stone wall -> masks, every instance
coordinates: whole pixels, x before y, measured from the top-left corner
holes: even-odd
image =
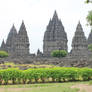
[[[83,57],[83,58],[78,57],[80,58],[76,57],[72,57],[68,55],[68,56],[63,58],[59,58],[49,57],[50,58],[46,57],[40,57],[34,56],[20,57],[14,57],[16,58],[10,57],[2,59],[0,59],[1,64],[2,63],[7,62],[12,62],[22,64],[33,64],[38,65],[42,64],[53,65],[64,67],[92,67],[92,57],[90,58]]]

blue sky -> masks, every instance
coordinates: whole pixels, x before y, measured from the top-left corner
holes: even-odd
[[[42,51],[43,47],[43,39],[44,33],[46,29],[46,25],[47,26],[50,19],[50,17],[51,19],[55,10],[56,10],[58,14],[58,16],[61,20],[65,28],[66,33],[67,31],[68,41],[68,49],[71,50],[71,45],[72,39],[74,35],[75,30],[79,20],[80,20],[81,23],[83,27],[86,36],[87,38],[90,31],[90,27],[86,26],[87,22],[86,21],[86,17],[88,13],[88,11],[92,9],[92,4],[85,4],[84,1],[86,0],[0,0],[0,44],[4,38],[6,42],[6,40],[7,36],[13,24],[14,24],[18,32],[22,21],[23,19],[27,30],[30,42],[30,52],[35,54],[38,48]]]

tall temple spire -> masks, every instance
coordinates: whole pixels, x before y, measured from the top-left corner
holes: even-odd
[[[11,27],[9,34],[8,35],[7,42],[8,41],[17,35],[17,32],[15,27],[13,23],[12,29]],[[7,44],[8,42],[5,43]]]
[[[11,27],[8,37],[14,36],[17,35],[17,32],[15,27],[13,23],[12,29]]]
[[[9,34],[8,33],[8,37],[6,43],[7,47],[11,48],[11,46],[14,42],[15,37],[16,39],[17,33],[16,29],[13,23],[12,29],[11,27]]]
[[[76,28],[76,31],[72,41],[72,48],[71,52],[72,56],[75,56],[82,57],[80,56],[84,57],[82,56],[87,56],[88,52],[88,46],[87,48],[88,44],[87,46],[87,41],[85,36],[81,25],[80,22],[79,22]]]
[[[4,39],[3,39],[0,49],[0,50],[4,50],[5,52],[6,48],[6,45],[4,41]]]
[[[92,44],[92,29],[88,37],[88,45]]]
[[[58,19],[58,16],[56,11],[55,11],[52,19],[50,19],[49,23],[45,32],[44,36],[44,40],[42,41],[44,41],[43,48],[43,52],[46,56],[50,56],[51,52],[54,50],[58,50],[59,48],[63,50],[66,50],[67,52],[67,35],[64,29],[64,25],[63,27],[61,20]]]
[[[16,42],[16,55],[19,56],[24,56],[29,55],[29,47],[30,43],[29,45],[29,40],[26,29],[24,22],[23,20],[21,25],[16,39],[17,39]]]
[[[19,34],[27,34],[25,25],[23,20],[22,19],[22,23],[19,30]]]
[[[82,24],[81,26],[80,20],[77,26],[76,31],[83,31]]]
[[[58,19],[58,16],[56,10],[55,10],[52,20],[55,19],[53,20]]]
[[[13,53],[14,52],[15,44],[14,44],[16,39],[17,33],[17,31],[13,23],[12,29],[11,27],[9,34],[8,33],[8,37],[6,41],[6,49],[9,54]]]
[[[4,47],[5,45],[4,38],[1,45],[1,47]]]

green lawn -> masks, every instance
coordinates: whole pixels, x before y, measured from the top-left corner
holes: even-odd
[[[68,82],[66,83],[52,83],[38,84],[32,84],[18,85],[4,85],[0,86],[0,92],[77,92],[80,90],[76,88],[71,88],[72,85],[74,85],[82,83],[89,83],[87,82]]]

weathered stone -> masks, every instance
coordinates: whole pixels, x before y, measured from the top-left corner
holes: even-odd
[[[57,14],[56,11],[55,12],[52,19],[50,19],[50,20],[44,35],[43,46],[43,53],[39,50],[37,51],[37,55],[34,53],[29,54],[29,40],[26,29],[24,22],[22,20],[22,23],[18,33],[17,32],[15,26],[13,25],[9,33],[8,37],[6,41],[6,44],[3,40],[0,50],[4,50],[8,52],[10,56],[6,58],[0,59],[0,63],[9,62],[11,62],[23,64],[37,64],[35,65],[42,64],[53,64],[58,66],[75,67],[83,67],[85,66],[92,67],[92,52],[88,51],[88,44],[92,44],[92,31],[90,34],[88,38],[88,43],[85,36],[81,25],[79,21],[79,25],[78,23],[76,30],[75,35],[73,38],[72,45],[72,49],[71,51],[66,57],[62,58],[55,58],[50,56],[51,52],[54,50],[66,50],[66,52],[68,48],[67,45],[67,35],[62,24],[61,20],[59,19]]]
[[[5,51],[6,51],[6,45],[3,39],[0,50]]]
[[[17,32],[15,26],[13,25],[8,35],[8,37],[6,43],[6,50],[10,55],[14,55],[15,49],[15,40],[17,36]]]
[[[56,12],[56,10],[53,16],[52,20],[50,19],[49,23],[45,32],[44,36],[43,45],[44,43],[43,48],[43,54],[46,56],[50,56],[52,51],[55,50],[59,50],[59,49],[68,51],[67,50],[67,35],[62,24],[61,20],[57,18],[59,17],[58,16]]]
[[[37,54],[38,57],[42,57],[43,56],[42,52],[38,49]]]
[[[22,23],[17,36],[16,39],[15,43],[15,47],[16,51],[14,52],[16,52],[16,56],[25,56],[29,55],[29,47],[30,43],[29,45],[29,40],[26,29],[24,22],[22,20]]]
[[[76,29],[75,36],[73,38],[72,44],[72,48],[71,53],[70,53],[72,57],[82,57],[80,58],[88,57],[88,46],[87,41],[85,36],[81,25],[80,22],[79,22]]]
[[[88,37],[88,45],[92,44],[92,29]]]

